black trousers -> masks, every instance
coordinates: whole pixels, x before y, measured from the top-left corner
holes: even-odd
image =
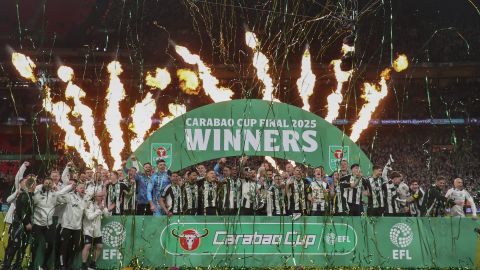
[[[55,227],[54,225],[48,226],[43,226],[33,225],[32,234],[33,238],[31,263],[32,270],[35,265],[36,260],[37,256],[37,251],[40,245],[41,238],[44,238],[44,252],[42,257],[43,261],[41,263],[42,268],[46,269],[46,265],[51,256],[54,249],[55,239],[56,241]]]
[[[226,210],[225,208],[223,212],[225,216],[226,215],[235,216],[239,214],[239,209],[237,208],[232,208],[234,209],[227,208]]]
[[[73,230],[65,228],[62,228],[60,234],[61,236],[59,245],[60,245],[59,265],[68,268],[73,265],[73,261],[77,252],[81,251],[82,230]]]
[[[240,215],[254,215],[254,210],[249,208],[245,208],[243,206],[240,210]]]
[[[216,207],[206,207],[204,213],[206,215],[217,215],[217,211]]]
[[[185,215],[197,215],[197,211],[198,213],[197,209],[187,209],[182,213]]]
[[[311,211],[310,215],[313,216],[325,216],[325,211],[318,210],[316,211]]]
[[[150,205],[148,204],[137,204],[136,207],[136,215],[152,215],[152,213],[150,209]]]
[[[382,207],[378,207],[380,208],[368,208],[367,211],[368,216],[382,216],[384,212],[384,208]]]
[[[357,204],[349,203],[350,212],[350,216],[361,216],[363,212],[363,206],[361,204]]]
[[[21,266],[28,242],[29,234],[24,228],[22,223],[18,222],[14,222],[10,225],[9,232],[9,237],[7,247],[5,253],[2,269],[22,269]],[[12,261],[16,255],[16,261],[12,268]]]

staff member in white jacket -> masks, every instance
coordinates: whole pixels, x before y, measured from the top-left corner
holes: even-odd
[[[45,266],[53,251],[55,239],[55,228],[53,224],[53,218],[55,207],[59,205],[58,198],[62,195],[67,193],[72,189],[72,185],[65,186],[62,190],[56,191],[53,188],[53,182],[50,178],[46,178],[43,183],[43,185],[38,186],[33,197],[34,206],[33,225],[33,230],[32,259],[32,263],[36,264],[36,255],[39,244],[42,237],[45,239],[45,250],[44,255],[40,260],[43,269],[48,269]]]
[[[82,230],[82,221],[85,209],[89,204],[84,200],[85,188],[84,184],[78,184],[75,191],[60,196],[58,201],[65,204],[65,210],[62,217],[62,227],[60,233],[60,252],[59,261],[60,269],[63,270],[69,268],[69,266],[73,265],[73,260],[77,252],[81,250]]]
[[[464,207],[470,206],[472,211],[472,218],[477,220],[477,211],[475,203],[471,195],[464,189],[463,184],[463,180],[460,178],[456,178],[454,181],[454,188],[449,189],[445,195],[447,199],[453,200],[454,204],[450,210],[450,215],[453,217],[465,217]]]
[[[93,253],[93,260],[90,264],[89,268],[96,269],[96,261],[100,253],[103,246],[102,242],[101,225],[101,221],[103,216],[107,216],[111,215],[110,211],[116,206],[113,203],[110,208],[110,209],[105,206],[105,191],[99,191],[95,193],[95,201],[89,205],[86,209],[83,221],[83,228],[85,243],[85,245],[82,251],[82,270],[87,270],[87,262],[91,248],[94,246]]]
[[[30,164],[28,161],[25,161],[20,167],[15,177],[14,188],[13,193],[8,197],[7,198],[7,203],[10,203],[10,205],[6,215],[5,216],[5,223],[10,224],[8,225],[12,224],[13,217],[15,209],[15,202],[19,192],[20,192],[20,188],[21,182],[23,179],[24,174],[27,168]]]

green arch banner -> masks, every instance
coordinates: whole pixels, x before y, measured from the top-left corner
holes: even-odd
[[[174,119],[156,131],[144,141],[134,153],[141,162],[149,161],[153,164],[159,159],[164,159],[170,170],[176,171],[201,162],[224,157],[245,155],[250,156],[270,156],[289,160],[315,167],[322,165],[329,174],[336,169],[342,159],[346,160],[350,163],[359,163],[364,173],[370,173],[372,165],[365,153],[340,130],[317,115],[294,106],[283,103],[252,99],[240,99],[207,105],[188,112]]]

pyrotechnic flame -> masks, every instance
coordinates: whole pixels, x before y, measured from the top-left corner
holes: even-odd
[[[199,80],[198,77],[195,72],[189,69],[181,69],[177,70],[177,75],[179,79],[180,83],[180,88],[184,93],[192,95],[197,95],[199,92],[198,88],[199,84]]]
[[[269,162],[272,166],[273,168],[277,169],[277,170],[280,174],[283,173],[283,169],[282,171],[279,166],[277,164],[275,160],[270,156],[265,156],[265,160]]]
[[[54,103],[51,98],[50,89],[47,84],[43,86],[45,93],[42,103],[44,110],[53,115],[58,126],[66,133],[64,141],[66,146],[75,148],[87,165],[93,167],[95,163],[90,154],[86,150],[84,142],[80,136],[76,134],[75,129],[70,123],[68,116],[71,110],[67,104],[63,102],[58,102]],[[33,70],[36,66],[34,62],[28,57],[19,53],[12,53],[12,62],[15,67],[21,76],[26,78],[33,82],[38,81],[33,72]]]
[[[113,169],[121,168],[122,157],[120,155],[125,145],[123,138],[123,132],[120,126],[122,118],[119,108],[119,103],[125,96],[125,90],[123,85],[118,76],[121,74],[122,70],[120,63],[117,61],[112,61],[107,67],[108,71],[110,74],[110,81],[106,96],[107,106],[105,114],[105,122],[106,128],[111,137],[111,141],[109,144],[110,153],[114,161]]]
[[[301,75],[297,82],[297,88],[301,97],[303,101],[303,109],[309,111],[310,111],[309,98],[313,93],[316,77],[312,72],[311,61],[310,53],[308,47],[304,53],[302,58],[301,71]]]
[[[176,45],[175,48],[176,52],[180,55],[185,62],[192,65],[197,65],[199,73],[199,76],[203,83],[203,87],[207,95],[211,97],[214,102],[219,102],[231,100],[233,93],[230,89],[223,87],[218,87],[219,80],[211,74],[211,69],[204,64],[201,60],[199,56],[191,53],[186,47]]]
[[[155,76],[154,76],[149,72],[147,72],[146,80],[146,84],[147,86],[151,86],[153,88],[157,88],[161,90],[163,90],[169,85],[171,81],[171,77],[169,72],[168,72],[166,68],[162,69],[160,68],[156,68],[155,72]]]
[[[338,59],[332,61],[331,64],[333,68],[337,84],[336,90],[327,97],[327,106],[328,112],[325,118],[327,122],[331,123],[339,116],[340,105],[343,100],[342,89],[344,83],[348,81],[353,71],[353,70],[346,71],[342,71],[340,66],[342,61]],[[349,51],[353,51],[353,47],[343,44],[342,51],[344,55]]]
[[[253,32],[247,31],[245,35],[246,42],[247,46],[252,49],[254,53],[253,60],[253,66],[255,67],[256,71],[257,78],[263,83],[264,87],[262,90],[263,100],[272,101],[279,101],[273,97],[274,88],[272,79],[268,73],[270,68],[267,57],[262,53],[259,50],[258,40],[257,40],[256,36]]]
[[[89,159],[96,159],[99,164],[106,165],[102,152],[100,141],[97,136],[95,130],[95,126],[94,119],[92,111],[89,107],[82,103],[81,98],[85,98],[86,94],[81,88],[76,85],[71,81],[73,77],[74,73],[72,68],[66,66],[62,66],[58,69],[57,73],[60,79],[65,82],[68,82],[67,87],[65,92],[65,96],[67,99],[72,98],[74,102],[74,107],[72,113],[78,114],[81,118],[82,122],[81,127],[85,135],[86,140],[90,148],[89,154]]]
[[[152,118],[156,110],[156,103],[152,96],[154,96],[150,93],[147,93],[143,100],[135,105],[132,109],[131,118],[132,116],[132,122],[129,126],[129,129],[135,133],[135,137],[131,139],[130,143],[132,151],[135,151],[143,142],[146,135],[151,126],[152,122]],[[166,69],[156,68],[155,74],[154,78],[149,71],[148,73],[147,71],[146,82],[147,85],[157,89],[164,90],[171,82],[171,78],[170,74]]]
[[[15,52],[13,52],[12,55],[12,62],[16,69],[20,74],[23,77],[33,82],[36,82],[37,80],[36,76],[34,74],[34,70],[36,67],[35,63],[27,56],[23,54]]]
[[[405,54],[401,54],[394,60],[393,65],[393,67],[396,72],[400,72],[408,68],[409,63],[408,60],[407,56]]]
[[[64,82],[68,82],[72,80],[73,78],[74,73],[73,69],[67,66],[63,66],[63,65],[59,67],[57,71],[57,76]]]
[[[387,81],[389,79],[389,75],[390,69],[388,68],[382,72],[380,81],[379,86],[374,84],[364,83],[364,93],[362,97],[366,102],[363,106],[359,113],[359,117],[357,121],[353,124],[352,128],[352,132],[350,137],[354,143],[359,139],[361,134],[368,126],[372,115],[378,106],[380,101],[387,96],[388,92]]]
[[[344,55],[345,55],[349,52],[353,52],[354,50],[354,46],[349,46],[346,44],[342,44],[342,46],[341,50],[343,54]]]
[[[181,115],[186,113],[186,106],[183,104],[178,104],[170,103],[168,106],[170,114],[170,115],[161,118],[160,128],[161,127],[163,126],[175,118]]]
[[[129,128],[135,133],[135,137],[131,141],[131,150],[134,151],[144,142],[144,138],[151,126],[152,122],[152,117],[156,110],[156,105],[155,101],[152,97],[152,93],[149,92],[141,102],[136,104],[132,109],[131,118],[132,116],[132,122]]]

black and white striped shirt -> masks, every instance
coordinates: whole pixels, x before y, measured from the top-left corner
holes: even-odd
[[[166,204],[168,208],[167,209],[174,214],[178,214],[182,213],[183,207],[183,200],[181,191],[181,187],[177,185],[169,184],[170,185],[166,186],[161,196],[165,201]]]
[[[241,191],[242,189],[242,202],[241,207],[248,209],[255,209],[257,205],[257,199],[256,201],[257,193],[257,189],[260,189],[260,185],[258,184],[253,180],[248,180],[242,179],[241,181],[242,185],[240,186],[242,186]]]
[[[346,190],[347,194],[347,202],[351,204],[360,205],[362,204],[362,193],[365,189],[367,183],[366,179],[362,177],[359,181],[357,186],[353,188],[349,186]],[[355,182],[356,180],[355,176],[351,175],[349,175],[341,178],[345,181],[345,180],[350,184]]]
[[[200,202],[200,191],[198,185],[194,182],[195,183],[186,182],[182,187],[182,192],[184,204],[184,209],[187,210],[194,211],[198,211]]]
[[[229,177],[224,179],[224,186],[223,208],[226,209],[236,209],[240,208],[242,200],[242,183],[240,179],[236,179]]]
[[[367,183],[366,188],[367,189],[369,193],[368,202],[368,208],[370,209],[374,209],[381,208],[385,207],[384,197],[384,193],[382,187],[382,186],[387,180],[380,176],[381,177],[373,178],[375,177],[370,177],[367,179]]]
[[[341,178],[339,182],[335,185],[335,195],[333,198],[334,213],[338,214],[345,213],[345,214],[349,212],[349,207],[347,201],[347,190],[350,186],[350,185],[347,178]]]
[[[313,179],[311,183],[310,182],[310,186],[312,201],[311,210],[314,211],[326,211],[328,208],[329,203],[328,202],[329,196],[328,191],[329,193],[329,188],[328,184],[320,179]]]
[[[203,199],[202,197],[203,206],[204,210],[206,208],[213,207],[217,207],[217,202],[218,198],[217,193],[218,195],[218,186],[216,182],[210,182],[206,180],[201,180],[203,181],[202,188],[202,193]]]
[[[296,213],[305,212],[308,210],[307,201],[308,203],[308,198],[309,184],[307,180],[293,177],[289,179],[288,190],[288,208],[291,213]]]
[[[267,208],[267,214],[270,215],[272,214],[277,215],[286,215],[285,194],[284,189],[274,184],[268,189]]]
[[[392,181],[383,184],[382,188],[383,188],[384,195],[384,199],[386,204],[385,210],[384,210],[386,214],[396,214],[400,212],[400,207],[398,199],[397,201],[398,195],[397,191],[398,187],[398,186],[393,184]]]

